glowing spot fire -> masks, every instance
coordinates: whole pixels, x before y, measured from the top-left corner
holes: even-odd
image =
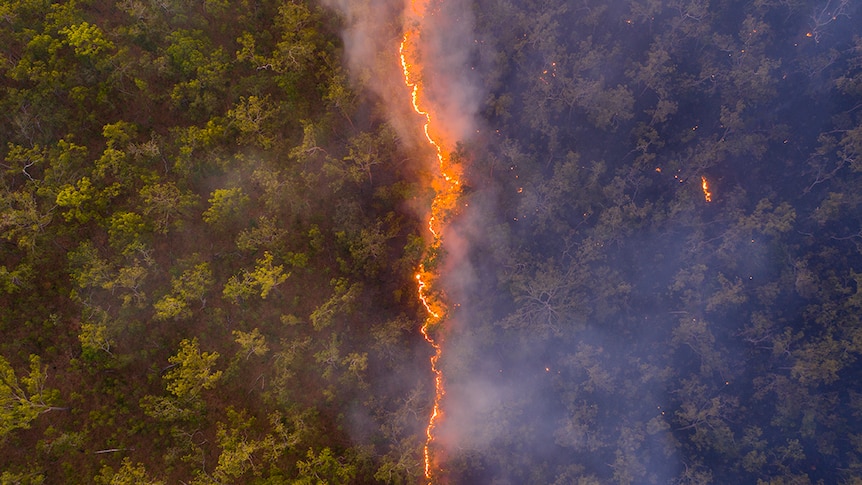
[[[704,197],[706,202],[711,202],[712,200],[712,194],[709,189],[709,184],[705,176],[701,176],[702,184],[702,191],[703,189]]]

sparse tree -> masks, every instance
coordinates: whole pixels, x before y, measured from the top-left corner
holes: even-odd
[[[218,352],[200,352],[197,337],[191,340],[185,339],[180,342],[178,353],[168,359],[172,366],[163,376],[167,384],[168,391],[176,397],[182,400],[195,399],[202,390],[213,388],[222,376],[222,371],[214,371],[213,368],[219,356]]]
[[[290,274],[285,274],[283,265],[273,266],[273,255],[267,251],[261,259],[257,260],[257,264],[253,272],[242,271],[241,276],[236,275],[231,276],[224,288],[223,293],[225,297],[230,298],[236,301],[247,298],[255,294],[259,294],[261,298],[265,299],[275,287],[283,283],[287,279]]]
[[[29,372],[19,378],[9,362],[0,355],[0,440],[15,429],[29,428],[32,422],[40,415],[47,412],[64,409],[54,406],[59,397],[59,392],[47,387],[47,370],[37,355],[31,355]]]

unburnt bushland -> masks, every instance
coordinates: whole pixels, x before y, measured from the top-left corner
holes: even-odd
[[[338,483],[413,480],[420,471],[419,421],[404,414],[429,407],[424,351],[414,333],[418,315],[412,273],[422,252],[417,219],[408,207],[416,206],[415,176],[391,163],[405,158],[393,130],[376,114],[374,98],[363,99],[347,84],[335,17],[311,2],[47,1],[6,2],[0,9],[1,116],[0,241],[0,375],[0,447],[4,483],[253,483]]]

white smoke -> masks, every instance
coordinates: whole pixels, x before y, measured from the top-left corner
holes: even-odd
[[[410,101],[410,92],[405,84],[399,58],[399,48],[404,32],[415,29],[419,34],[415,42],[420,63],[419,74],[424,91],[423,107],[432,113],[435,132],[442,135],[447,145],[443,149],[454,150],[455,142],[467,142],[476,129],[476,114],[482,98],[482,91],[472,67],[469,63],[473,47],[473,19],[468,3],[462,0],[439,2],[392,0],[323,0],[323,4],[338,12],[343,22],[342,36],[347,64],[351,78],[358,89],[372,92],[381,100],[388,119],[409,146],[425,146],[425,140],[420,136],[423,119],[413,111]]]

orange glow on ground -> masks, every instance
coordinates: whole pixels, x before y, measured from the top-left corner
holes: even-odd
[[[441,132],[432,113],[433,107],[427,105],[423,97],[423,87],[418,75],[421,70],[415,40],[419,38],[420,30],[417,21],[406,27],[399,50],[399,55],[405,83],[410,90],[411,101],[414,111],[424,119],[423,130],[425,138],[436,154],[438,174],[432,182],[434,193],[427,224],[431,239],[425,255],[438,253],[442,242],[443,231],[449,218],[456,212],[461,192],[460,170],[449,159]],[[434,457],[432,451],[435,427],[442,416],[441,402],[445,392],[443,374],[438,365],[443,352],[441,342],[433,331],[444,319],[447,312],[446,304],[437,293],[428,291],[436,275],[428,271],[423,264],[418,267],[415,276],[418,287],[417,297],[425,309],[427,316],[421,327],[421,332],[424,338],[434,350],[434,354],[429,358],[435,386],[433,403],[426,430],[426,440],[423,448],[424,476],[430,484],[434,476]],[[425,16],[426,1],[413,0],[408,11],[415,18],[420,19]]]
[[[701,176],[702,184],[702,191],[703,189],[704,197],[706,202],[711,202],[712,200],[712,194],[709,189],[709,184],[705,176]]]

